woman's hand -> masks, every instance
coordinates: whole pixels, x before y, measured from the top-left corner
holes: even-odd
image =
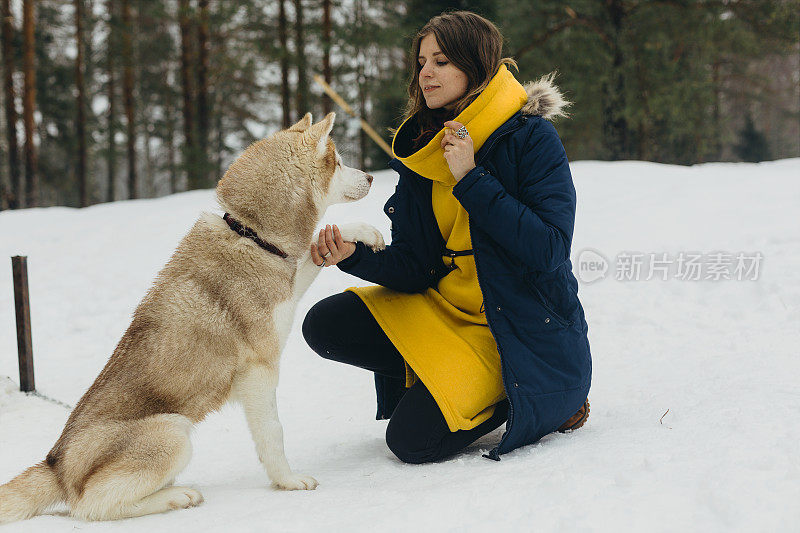
[[[343,240],[339,228],[335,225],[326,225],[325,229],[320,230],[318,243],[312,243],[310,253],[314,264],[321,267],[332,266],[352,255],[356,248],[355,243]]]
[[[443,126],[450,128],[452,131],[445,133],[440,146],[444,149],[444,156],[456,181],[460,181],[467,173],[475,167],[473,142],[469,134],[463,139],[461,139],[453,133],[464,125],[459,122],[455,121],[446,121]]]

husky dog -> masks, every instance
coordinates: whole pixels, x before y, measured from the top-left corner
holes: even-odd
[[[280,356],[292,324],[296,304],[321,269],[312,262],[309,251],[317,225],[329,204],[359,200],[369,192],[372,176],[344,165],[329,135],[336,115],[331,113],[314,125],[310,114],[291,127],[250,145],[231,165],[215,190],[225,218],[204,212],[184,238],[135,311],[131,323],[104,368],[71,413],[62,434],[44,460],[0,487],[0,523],[32,517],[54,504],[66,502],[73,517],[89,520],[108,520],[145,515],[198,505],[203,496],[193,488],[173,486],[174,478],[189,462],[191,453],[190,432],[193,425],[229,401],[242,404],[259,458],[274,486],[281,489],[315,489],[316,479],[292,471],[285,456],[282,427],[277,416],[276,397]],[[340,228],[345,241],[362,241],[375,251],[385,246],[380,231],[363,223]]]

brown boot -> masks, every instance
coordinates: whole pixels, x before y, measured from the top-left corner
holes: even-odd
[[[583,406],[563,424],[559,427],[557,431],[563,433],[570,430],[574,430],[580,428],[586,421],[590,412],[588,397]]]

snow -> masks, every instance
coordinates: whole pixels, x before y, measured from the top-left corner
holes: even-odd
[[[604,531],[629,530],[790,531],[800,523],[800,386],[800,158],[755,164],[714,163],[686,167],[640,162],[576,162],[571,165],[579,202],[572,251],[577,276],[579,252],[590,248],[611,262],[620,252],[665,253],[674,260],[680,252],[763,254],[757,279],[695,281],[677,278],[625,281],[616,278],[613,263],[604,279],[580,284],[579,295],[585,309],[594,364],[590,419],[582,429],[568,434],[555,434],[503,456],[500,463],[480,457],[501,438],[500,428],[450,460],[428,465],[405,465],[395,458],[384,443],[385,421],[376,421],[371,373],[321,359],[306,346],[299,328],[305,313],[317,300],[350,286],[368,284],[331,267],[323,271],[301,301],[282,361],[279,407],[290,465],[321,482],[316,491],[284,492],[271,489],[258,460],[240,408],[227,407],[195,427],[193,460],[176,481],[200,489],[206,502],[196,508],[117,522],[84,524],[68,517],[64,510],[5,527],[3,531],[199,531],[451,531]],[[0,256],[28,255],[37,390],[73,406],[104,365],[154,276],[202,210],[217,212],[212,191],[202,190],[162,198],[110,203],[83,209],[53,207],[0,213]],[[69,410],[18,390],[11,268],[7,262],[0,274],[0,483],[43,458],[61,432]],[[370,222],[389,237],[388,221],[380,209],[397,182],[394,171],[376,172],[372,192],[358,203],[331,207],[322,223]]]

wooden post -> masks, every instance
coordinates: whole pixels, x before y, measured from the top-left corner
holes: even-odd
[[[351,107],[327,84],[321,76],[315,74],[313,78],[322,88],[329,97],[333,100],[349,114],[355,118],[359,118],[362,129],[371,137],[373,141],[391,157],[393,157],[393,153],[391,148],[374,130],[366,121],[363,117],[358,117]]]
[[[20,391],[29,392],[35,390],[34,375],[29,297],[27,267],[27,256],[13,256],[12,265],[15,301],[20,384]]]

